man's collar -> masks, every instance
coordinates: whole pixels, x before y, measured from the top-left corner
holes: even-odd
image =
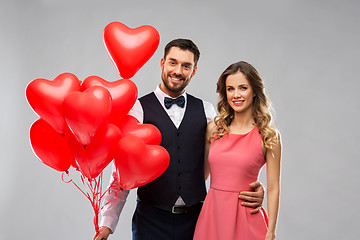
[[[158,85],[157,86],[154,92],[155,94],[158,98],[163,100],[165,97],[174,98],[165,93],[160,89],[160,84]],[[186,91],[184,91],[184,93],[178,96],[178,97],[182,95],[183,96],[185,97],[185,101],[187,100]]]

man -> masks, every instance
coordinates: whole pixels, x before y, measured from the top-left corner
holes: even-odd
[[[160,62],[162,73],[162,81],[155,91],[139,99],[130,113],[137,118],[140,122],[153,124],[159,129],[162,135],[161,145],[166,148],[170,155],[170,163],[168,168],[160,177],[138,189],[138,203],[133,218],[133,239],[137,240],[154,239],[161,240],[178,239],[183,240],[192,239],[197,219],[206,194],[204,164],[205,133],[207,124],[212,121],[216,114],[214,107],[209,103],[184,92],[192,77],[196,74],[198,61],[200,53],[197,47],[190,39],[175,39],[166,45],[164,55]],[[114,231],[121,211],[124,205],[128,192],[118,190],[111,193],[106,196],[105,200],[110,202],[102,212],[101,228],[96,240],[105,239]],[[258,212],[264,196],[264,192],[259,182],[252,185],[256,191],[240,194],[239,198],[243,199],[245,206],[254,207],[253,212]],[[112,196],[116,191],[118,196]],[[113,180],[117,175],[113,174]]]

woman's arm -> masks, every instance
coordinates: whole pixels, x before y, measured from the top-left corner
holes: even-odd
[[[266,150],[266,158],[267,164],[266,162],[267,184],[267,204],[268,216],[269,220],[268,231],[266,235],[266,240],[271,240],[275,239],[275,235],[277,219],[278,215],[279,204],[280,186],[280,176],[281,154],[281,145],[280,134],[278,134],[278,143],[274,146],[272,150]]]
[[[205,140],[204,158],[204,171],[205,181],[207,180],[210,174],[209,164],[208,162],[208,158],[209,150],[211,142],[210,137],[212,136],[216,126],[214,122],[210,122],[207,126]]]

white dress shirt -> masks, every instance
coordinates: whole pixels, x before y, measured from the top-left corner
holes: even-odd
[[[120,187],[117,181],[117,174],[115,168],[113,164],[113,172],[110,180],[110,184],[115,180],[112,188],[117,190],[111,191],[105,194],[104,199],[104,203],[110,203],[104,206],[101,212],[102,217],[101,219],[100,226],[106,226],[110,228],[114,232],[121,212],[128,196],[129,190],[119,191]],[[154,92],[160,103],[174,124],[178,129],[184,116],[187,103],[187,96],[185,92],[182,94],[185,98],[185,104],[184,109],[175,104],[172,105],[171,108],[167,109],[164,104],[164,98],[169,96],[162,91],[158,85]],[[140,123],[143,123],[143,109],[138,99],[128,114],[137,118]],[[211,103],[204,101],[203,100],[203,104],[206,117],[208,123],[214,120],[216,113],[215,109]],[[180,195],[178,199],[174,205],[186,205],[182,199]]]

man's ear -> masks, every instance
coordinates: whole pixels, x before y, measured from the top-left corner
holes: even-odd
[[[197,66],[195,66],[191,76],[192,77],[196,74],[197,70]]]
[[[163,58],[161,58],[160,63],[161,70],[162,70],[165,63],[165,59]]]

